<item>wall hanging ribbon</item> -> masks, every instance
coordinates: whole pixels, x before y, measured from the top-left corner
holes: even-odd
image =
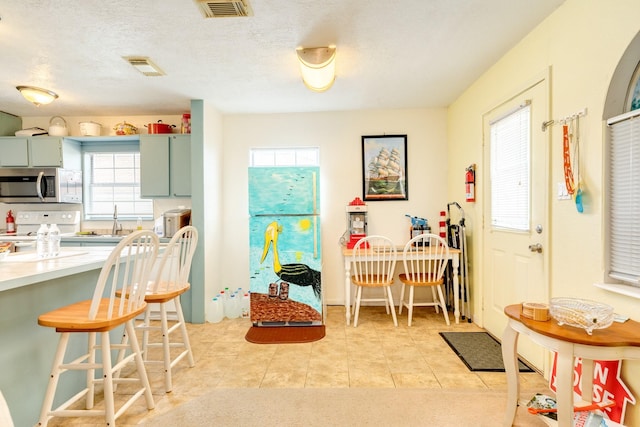
[[[563,134],[563,160],[565,184],[568,194],[572,196],[576,205],[576,209],[580,213],[584,212],[583,201],[583,192],[581,183],[580,168],[579,140],[580,136],[579,122],[581,117],[586,115],[588,109],[584,108],[576,113],[558,120],[550,120],[542,123],[542,131],[546,131],[549,126],[556,124],[562,124]]]
[[[580,172],[579,151],[579,115],[576,115],[569,120],[570,124],[563,123],[563,153],[564,173],[565,183],[568,194],[572,196],[575,202],[577,211],[582,214],[583,210],[582,195]],[[573,145],[573,154],[570,152]]]

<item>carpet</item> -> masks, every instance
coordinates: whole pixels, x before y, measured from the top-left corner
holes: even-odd
[[[319,325],[317,326],[290,326],[262,327],[252,326],[246,334],[245,339],[250,342],[258,344],[275,344],[298,343],[306,343],[321,340],[325,335],[325,325]]]
[[[500,344],[496,339],[486,332],[439,332],[442,337],[456,354],[463,361],[470,371],[478,371],[501,372],[505,371]],[[518,362],[520,372],[533,372],[532,368],[519,359]]]
[[[214,390],[190,399],[174,408],[155,407],[156,416],[138,425],[153,427],[197,426],[262,427],[300,426],[311,427],[345,426],[444,427],[493,427],[503,425],[507,395],[505,391],[485,390],[404,389],[358,388],[308,388],[294,389],[272,388],[233,388]],[[514,425],[521,427],[538,427],[547,425],[536,416],[528,413],[525,406],[518,406]]]

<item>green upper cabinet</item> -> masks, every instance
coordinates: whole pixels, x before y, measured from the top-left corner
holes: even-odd
[[[0,139],[0,167],[28,167],[29,165],[28,137],[4,137]]]
[[[140,156],[141,194],[142,198],[166,197],[191,197],[190,147],[190,134],[175,134],[168,135],[160,134],[158,135],[140,135]]]
[[[0,137],[0,167],[59,167],[67,169],[81,169],[81,157],[80,144],[76,141],[67,140],[61,137],[43,136],[37,136],[33,137]]]
[[[171,187],[172,195],[176,197],[191,197],[191,165],[190,134],[179,134],[177,135],[172,135],[170,139],[170,157],[171,155],[170,169]]]

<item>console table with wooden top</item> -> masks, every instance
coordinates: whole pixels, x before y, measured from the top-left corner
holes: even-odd
[[[524,334],[538,344],[557,353],[556,376],[556,394],[558,427],[571,427],[573,422],[573,388],[574,358],[578,357],[582,358],[582,400],[592,403],[593,377],[593,361],[640,359],[640,323],[630,320],[623,323],[614,322],[610,327],[603,329],[596,329],[591,336],[583,329],[565,325],[561,326],[553,319],[546,321],[536,321],[522,316],[522,304],[516,304],[505,307],[504,311],[509,319],[502,338],[502,352],[507,378],[507,405],[504,421],[504,426],[511,426],[515,417],[519,395],[519,381],[517,365],[517,342],[519,334]],[[588,395],[583,394],[588,390]]]

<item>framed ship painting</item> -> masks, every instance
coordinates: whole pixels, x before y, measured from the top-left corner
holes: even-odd
[[[378,136],[362,136],[363,182],[363,201],[408,200],[407,159],[407,135],[382,135]]]

